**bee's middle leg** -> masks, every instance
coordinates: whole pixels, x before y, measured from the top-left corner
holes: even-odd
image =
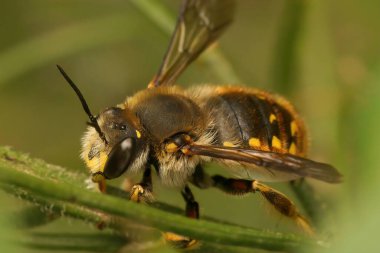
[[[193,195],[189,187],[186,185],[184,189],[181,192],[181,193],[183,197],[186,202],[186,216],[190,218],[199,219],[199,205],[195,200]]]
[[[186,216],[190,218],[197,219],[199,218],[199,205],[195,200],[193,195],[189,187],[188,188],[187,184],[181,192],[182,195],[186,203],[186,207],[185,212]],[[170,232],[165,232],[164,235],[165,239],[174,247],[183,249],[186,248],[188,249],[196,245],[198,241],[191,238],[180,235]]]

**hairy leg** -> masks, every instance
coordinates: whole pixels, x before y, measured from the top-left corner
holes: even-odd
[[[280,192],[256,180],[251,180],[228,178],[219,175],[215,175],[211,177],[206,174],[203,169],[199,167],[194,175],[192,183],[197,186],[201,188],[215,187],[221,190],[226,193],[233,195],[241,195],[258,192],[281,214],[293,220],[307,233],[311,235],[314,234],[313,228],[305,217],[301,215],[297,209],[296,205],[286,196]]]

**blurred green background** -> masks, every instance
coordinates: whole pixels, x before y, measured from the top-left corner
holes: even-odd
[[[335,239],[333,252],[356,252],[361,249],[367,252],[379,252],[375,230],[380,223],[380,190],[377,186],[380,179],[379,161],[380,85],[380,22],[378,21],[380,2],[373,0],[360,1],[326,0],[238,0],[235,20],[218,45],[228,62],[244,84],[281,94],[289,98],[304,118],[310,133],[310,158],[333,164],[344,174],[344,184],[330,185],[318,182],[311,182],[322,199],[335,204],[331,212],[334,218],[326,222],[324,236]],[[101,1],[97,0],[31,0],[17,1],[3,0],[0,5],[0,145],[8,145],[54,164],[58,164],[74,170],[86,170],[79,158],[80,139],[85,127],[86,117],[77,99],[56,69],[55,64],[61,64],[79,86],[94,112],[121,102],[127,96],[145,87],[159,66],[169,41],[169,35],[144,12],[128,0]],[[201,191],[194,188],[194,193],[201,206],[201,213],[237,223],[272,230],[298,232],[294,225],[269,211],[260,198],[254,195],[243,198],[232,198],[215,190]],[[200,58],[182,76],[178,82],[185,87],[195,84],[208,83],[223,84],[237,80],[225,80],[213,72],[204,59]],[[56,232],[71,231],[90,233],[101,233],[88,224],[60,219],[36,230]],[[155,188],[159,200],[181,207],[185,204],[178,193],[160,186],[156,177]],[[1,194],[1,214],[19,211],[28,206],[23,202]],[[140,0],[148,2],[155,2],[167,9],[170,17],[175,17],[180,2],[172,0],[157,1]],[[273,184],[277,188],[295,198],[286,184]],[[15,252],[33,252],[26,249],[15,249]]]

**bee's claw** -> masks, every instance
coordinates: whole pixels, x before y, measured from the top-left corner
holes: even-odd
[[[130,199],[135,202],[139,203],[142,202],[146,203],[150,203],[154,201],[154,197],[152,191],[146,187],[140,184],[137,184],[133,186],[130,192]]]
[[[170,232],[166,232],[162,234],[166,242],[172,246],[172,247],[180,249],[188,249],[193,248],[199,246],[199,241],[196,240],[188,237],[183,236]]]

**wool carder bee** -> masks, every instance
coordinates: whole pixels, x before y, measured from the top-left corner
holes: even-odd
[[[312,178],[330,183],[338,183],[341,179],[341,174],[332,166],[305,158],[307,150],[307,137],[304,124],[291,104],[283,98],[260,90],[241,86],[202,85],[184,89],[175,85],[177,78],[201,53],[221,35],[232,21],[234,9],[234,0],[185,0],[182,5],[176,26],[162,64],[147,88],[127,98],[124,102],[104,110],[95,117],[91,112],[81,92],[60,66],[58,68],[77,94],[90,120],[89,125],[82,140],[82,157],[90,171],[94,182],[98,183],[101,190],[105,192],[105,181],[119,177],[126,173],[142,173],[142,180],[131,189],[131,199],[137,202],[148,201],[152,198],[152,170],[154,170],[164,185],[179,188],[186,203],[186,216],[199,219],[199,207],[190,189],[189,184],[203,189],[215,187],[229,194],[238,195],[258,192],[281,214],[294,220],[306,230],[311,231],[310,223],[299,212],[293,202],[283,194],[267,185],[261,181],[287,181],[299,178]],[[217,163],[233,173],[233,178],[217,175],[209,175],[203,167],[209,163]]]

